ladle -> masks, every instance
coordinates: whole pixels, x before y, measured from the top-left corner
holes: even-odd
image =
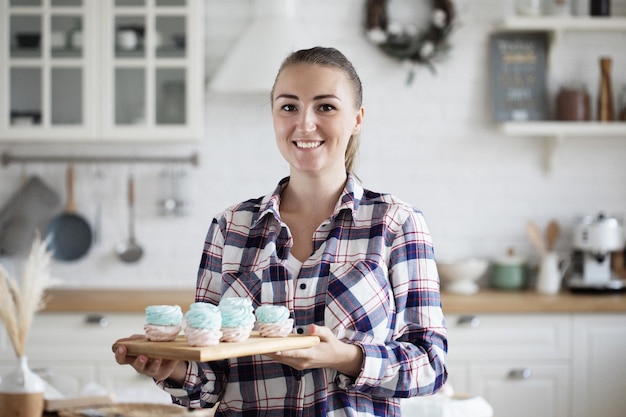
[[[134,224],[135,211],[134,206],[135,195],[134,184],[134,179],[131,173],[129,174],[128,183],[128,216],[129,236],[127,241],[121,242],[116,246],[116,250],[118,258],[127,263],[132,263],[137,261],[143,256],[143,249],[137,242],[135,237]]]

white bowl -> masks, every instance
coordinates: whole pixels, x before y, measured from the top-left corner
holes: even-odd
[[[455,293],[466,294],[472,294],[477,292],[479,288],[476,283],[485,273],[489,265],[487,260],[475,258],[467,258],[449,262],[437,262],[438,270],[442,284],[447,291]]]

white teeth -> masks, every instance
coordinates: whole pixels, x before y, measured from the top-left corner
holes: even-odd
[[[319,147],[322,143],[323,142],[295,142],[296,146],[299,148],[301,148],[310,149]]]

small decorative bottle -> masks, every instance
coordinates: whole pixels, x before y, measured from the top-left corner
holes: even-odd
[[[600,121],[613,121],[614,119],[613,96],[611,78],[611,73],[612,59],[608,57],[600,57],[600,83],[598,97],[598,108],[597,119]]]

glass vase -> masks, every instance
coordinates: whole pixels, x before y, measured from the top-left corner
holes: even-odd
[[[24,356],[17,359],[17,365],[13,371],[3,377],[0,381],[0,416],[5,417],[42,417],[44,408],[44,393],[45,385],[43,380],[29,369],[27,357]]]

